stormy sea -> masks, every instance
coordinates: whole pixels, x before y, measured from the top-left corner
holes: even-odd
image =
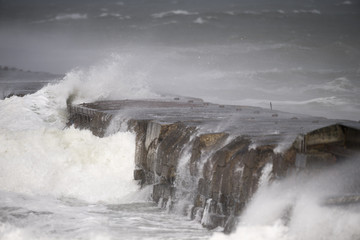
[[[336,192],[352,184],[359,193],[359,163],[346,165],[323,172],[315,177],[297,176],[270,185],[269,168],[263,168],[258,190],[240,218],[237,229],[229,235],[224,235],[222,227],[207,230],[198,219],[191,219],[188,212],[153,203],[150,187],[141,188],[133,178],[136,135],[124,129],[116,132],[109,130],[103,139],[95,136],[89,131],[68,127],[67,98],[75,96],[73,104],[103,100],[138,99],[162,99],[168,96],[188,96],[219,104],[242,105],[269,108],[291,113],[359,122],[360,116],[360,0],[354,0],[101,0],[0,0],[0,239],[179,239],[310,240],[328,239],[360,240],[360,207],[323,207],[315,199],[325,190]],[[281,214],[290,204],[293,210],[290,223],[285,224]],[[332,176],[342,176],[340,181]]]

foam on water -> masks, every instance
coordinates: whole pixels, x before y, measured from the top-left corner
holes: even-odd
[[[35,195],[51,195],[55,197],[69,197],[90,202],[111,202],[132,201],[125,197],[136,191],[138,187],[133,180],[132,172],[134,168],[135,140],[134,134],[124,131],[115,133],[115,131],[109,132],[108,137],[98,138],[89,132],[65,127],[67,117],[66,108],[66,100],[73,94],[75,102],[84,102],[116,96],[122,98],[143,97],[150,93],[143,84],[143,76],[134,76],[123,81],[118,81],[122,73],[129,69],[121,58],[116,56],[111,59],[85,70],[78,69],[69,72],[61,82],[45,87],[34,94],[23,97],[13,97],[0,101],[0,165],[0,190]]]
[[[52,237],[48,235],[39,233],[38,234],[34,234],[34,232],[29,228],[21,228],[5,223],[0,223],[0,239],[5,240],[61,240],[70,239],[66,237]],[[88,234],[84,234],[83,239],[94,240],[108,240],[112,239],[111,236],[105,233],[95,233],[89,232]]]
[[[131,180],[134,167],[135,140],[132,133],[118,133],[106,138],[99,138],[94,136],[88,131],[80,131],[72,128],[63,130],[51,128],[35,129],[15,132],[1,129],[0,140],[1,149],[0,190],[39,195],[53,195],[57,197],[70,197],[91,202],[103,201],[108,202],[117,202],[127,195],[137,190],[137,184]]]

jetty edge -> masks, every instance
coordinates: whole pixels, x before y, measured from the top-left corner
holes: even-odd
[[[260,177],[264,176],[271,180],[280,179],[298,171],[318,171],[325,167],[336,164],[360,153],[360,123],[351,121],[342,121],[289,113],[255,107],[213,104],[194,98],[175,97],[171,99],[119,100],[91,102],[74,105],[71,98],[68,102],[68,126],[91,130],[94,135],[102,137],[120,130],[125,125],[128,130],[136,133],[136,145],[134,177],[142,187],[152,185],[152,199],[161,207],[176,210],[198,221],[205,227],[211,229],[221,226],[225,232],[233,231],[237,220],[259,186]],[[337,202],[343,203],[354,199],[358,202],[357,195],[345,200],[343,195]],[[336,198],[327,200],[327,204],[337,204]]]

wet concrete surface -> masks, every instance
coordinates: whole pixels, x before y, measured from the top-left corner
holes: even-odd
[[[255,144],[277,144],[283,141],[292,142],[297,135],[302,133],[306,133],[319,128],[337,123],[348,125],[355,127],[360,128],[360,124],[352,121],[328,119],[320,117],[315,117],[283,112],[280,111],[247,106],[229,105],[222,105],[205,102],[201,99],[180,97],[169,99],[116,100],[104,101],[99,101],[91,103],[85,103],[75,106],[76,109],[88,110],[86,112],[100,112],[110,116],[115,121],[123,121],[124,119],[147,120],[152,120],[162,124],[181,122],[189,126],[193,126],[197,128],[199,132],[205,133],[210,132],[225,132],[235,136],[242,135],[251,136]]]

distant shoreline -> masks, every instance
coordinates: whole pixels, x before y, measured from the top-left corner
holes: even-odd
[[[33,93],[39,90],[46,85],[57,80],[61,79],[65,76],[61,74],[56,74],[44,72],[36,72],[29,70],[25,70],[14,67],[0,65],[0,99],[4,99],[13,96],[22,96]]]

